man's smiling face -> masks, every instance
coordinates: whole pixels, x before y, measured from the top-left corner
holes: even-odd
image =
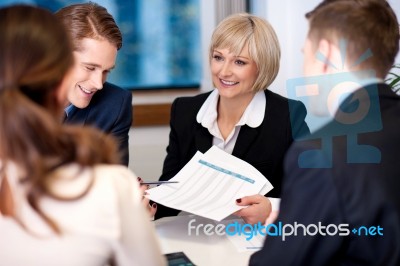
[[[117,54],[117,48],[112,44],[106,40],[100,40],[85,38],[80,43],[80,51],[74,51],[75,65],[75,82],[73,82],[73,86],[68,93],[68,99],[70,103],[79,108],[84,108],[88,106],[94,94],[99,90],[101,90],[109,72],[114,68]]]

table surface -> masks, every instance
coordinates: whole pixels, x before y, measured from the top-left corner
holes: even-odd
[[[201,266],[214,266],[228,265],[232,266],[241,265],[248,265],[250,256],[257,250],[252,250],[240,252],[228,238],[226,235],[219,235],[215,233],[212,235],[205,235],[204,230],[200,230],[197,236],[194,229],[189,236],[189,221],[196,219],[192,224],[196,226],[202,223],[215,225],[215,221],[202,217],[186,213],[182,213],[178,216],[170,217],[165,217],[155,221],[156,228],[160,241],[162,251],[164,254],[178,252],[184,252],[189,259],[196,265]],[[270,223],[274,221],[279,211],[280,202],[279,198],[269,198],[272,206],[272,211],[266,222]]]
[[[206,224],[214,224],[214,221],[201,217],[193,215],[181,215],[183,216],[165,217],[155,221],[156,229],[159,236],[162,251],[164,254],[176,252],[184,252],[189,259],[196,265],[201,266],[214,266],[229,265],[233,266],[238,265],[248,265],[249,258],[254,251],[249,251],[239,252],[230,240],[224,235],[213,234],[209,236],[205,234],[203,230],[199,230],[199,234],[195,236],[195,229],[189,236],[188,224],[193,219],[197,220],[192,224],[197,225],[201,223]]]

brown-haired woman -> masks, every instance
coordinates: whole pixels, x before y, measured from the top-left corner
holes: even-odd
[[[162,265],[164,261],[157,244],[154,231],[148,220],[148,214],[141,205],[141,193],[134,174],[125,167],[112,164],[118,161],[115,141],[94,129],[71,126],[62,126],[59,120],[74,74],[73,67],[72,46],[62,24],[48,11],[34,7],[19,5],[0,9],[0,30],[2,37],[0,41],[0,243],[0,265],[103,265],[110,261],[122,265]]]

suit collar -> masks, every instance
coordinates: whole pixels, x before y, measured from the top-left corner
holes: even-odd
[[[348,94],[346,95],[348,96],[339,98],[333,98],[334,99],[338,101],[332,101],[334,102],[330,107],[330,112],[332,113],[336,113],[339,109],[339,108],[342,104],[346,105],[345,100],[352,97],[352,95],[356,95],[359,94],[360,88],[364,88],[365,89],[372,86],[377,88],[377,84],[382,83],[382,80],[377,78],[370,78],[360,79],[353,75],[354,81],[350,82],[346,82],[340,83],[338,85],[331,89],[330,94],[333,95],[343,95]],[[340,91],[340,94],[336,93]]]
[[[207,131],[209,130],[201,126],[201,124],[196,123],[195,140],[195,145],[197,150],[203,153],[205,153],[212,145],[212,135]]]
[[[241,158],[246,154],[251,147],[252,144],[256,139],[259,133],[259,128],[251,128],[246,125],[241,127],[236,143],[233,150],[232,155]],[[208,149],[212,147],[212,136],[207,129],[203,127],[199,124],[196,125],[197,128],[195,134],[195,143],[196,149],[203,153],[205,153]]]
[[[75,124],[85,124],[91,105],[89,104],[86,108],[80,109],[74,106],[69,110],[68,115],[65,119],[64,122],[71,122]]]
[[[243,158],[244,155],[247,154],[248,150],[251,148],[252,144],[256,139],[258,135],[259,131],[259,127],[257,128],[252,128],[246,125],[243,125],[240,130],[238,137],[233,150],[232,155],[233,155],[239,158]]]
[[[264,90],[265,100],[264,111],[264,115],[262,123],[258,127],[254,128],[252,128],[246,125],[242,126],[239,133],[235,146],[233,150],[232,155],[237,156],[235,157],[243,158],[244,155],[247,154],[253,143],[257,138],[259,134],[261,127],[271,118],[267,111],[269,107],[269,102],[271,95],[272,92],[267,89],[268,90]]]
[[[388,85],[383,83],[372,83],[374,84],[369,84],[363,87],[355,89],[348,97],[344,98],[340,104],[340,109],[349,111],[354,103],[353,98],[363,102],[367,101],[370,104],[376,101],[379,105],[379,97],[389,97],[394,95],[394,93]],[[339,112],[336,112],[335,115],[336,116]]]

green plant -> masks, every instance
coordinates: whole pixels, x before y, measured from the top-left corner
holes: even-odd
[[[398,94],[400,94],[400,64],[395,64],[392,68],[388,75],[387,79],[385,81],[391,86],[393,91]],[[397,71],[398,73],[395,72]]]

